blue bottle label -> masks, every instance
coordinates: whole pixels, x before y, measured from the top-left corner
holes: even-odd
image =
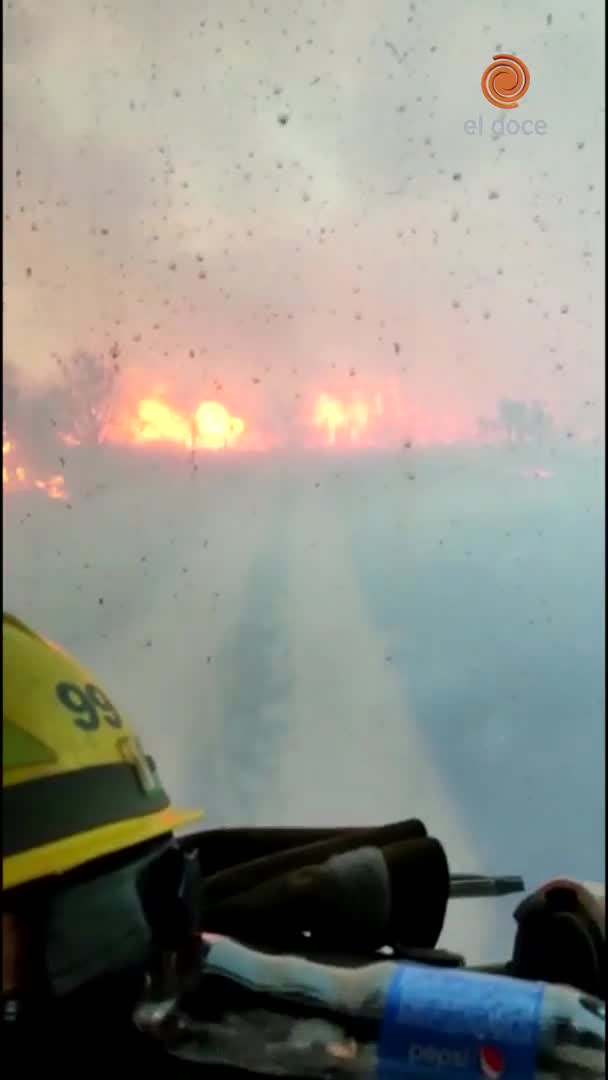
[[[378,1049],[378,1074],[381,1080],[393,1080],[398,1077],[432,1077],[437,1080],[530,1080],[534,1077],[539,1036],[541,1007],[544,989],[541,984],[477,973],[410,964],[397,967],[388,987]]]

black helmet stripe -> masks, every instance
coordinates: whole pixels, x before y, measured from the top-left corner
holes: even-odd
[[[134,778],[133,765],[126,763],[103,765],[52,775],[3,788],[3,857],[7,857],[93,829],[162,811],[171,805],[168,796],[160,785],[146,791]]]

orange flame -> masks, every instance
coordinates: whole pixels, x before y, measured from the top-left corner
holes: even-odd
[[[241,418],[231,416],[225,408],[220,403],[213,401],[207,401],[200,404],[194,416],[198,433],[198,443],[207,449],[219,449],[231,445],[238,440],[245,430],[245,424]]]
[[[66,497],[64,477],[60,474],[54,474],[47,480],[39,480],[35,481],[35,487],[43,491],[52,499],[65,499]]]
[[[15,448],[14,443],[3,432],[3,490],[6,495],[20,490],[24,491],[33,487],[43,491],[50,499],[66,499],[64,477],[60,474],[55,474],[46,479],[29,480],[29,472],[23,464],[16,465],[12,464],[11,456]]]
[[[325,431],[327,444],[332,445],[336,443],[338,435],[342,434],[352,443],[358,443],[369,428],[374,417],[383,416],[383,402],[381,393],[375,394],[372,402],[366,401],[361,394],[354,394],[347,402],[326,392],[322,392],[318,397],[313,411],[313,422],[316,427]]]
[[[191,429],[186,419],[162,402],[151,399],[144,399],[138,404],[136,417],[133,421],[133,439],[136,443],[159,442],[175,442],[180,444],[187,445],[191,442]]]
[[[126,433],[127,438],[137,444],[160,443],[173,443],[192,449],[199,447],[209,450],[218,450],[234,445],[245,431],[244,421],[240,417],[232,416],[224,406],[216,401],[202,401],[190,417],[176,410],[164,402],[154,398],[144,398],[139,401],[135,417],[128,420],[121,425],[121,430]]]
[[[26,471],[23,465],[12,465],[10,457],[14,449],[14,444],[3,434],[3,489],[12,490],[26,485]]]
[[[70,447],[76,447],[81,445],[81,441],[75,436],[69,433],[59,433],[59,437],[62,442],[66,445]]]

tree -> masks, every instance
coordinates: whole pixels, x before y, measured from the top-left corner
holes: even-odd
[[[62,375],[62,381],[51,394],[57,423],[63,434],[69,434],[84,445],[98,445],[102,443],[112,417],[115,400],[115,391],[120,378],[121,370],[113,349],[110,358],[78,349],[68,360],[57,357],[57,363]]]
[[[551,420],[543,404],[536,399],[529,402],[515,399],[504,398],[499,401],[497,410],[499,423],[511,444],[540,443],[551,429]]]
[[[521,443],[524,441],[527,417],[527,408],[526,403],[515,399],[503,398],[498,402],[498,416],[501,424],[507,435],[507,438],[510,443]]]
[[[57,426],[53,418],[53,411],[48,388],[42,389],[30,384],[20,368],[12,362],[8,361],[3,364],[3,428],[7,433],[9,439],[15,441],[21,450],[25,449],[37,459],[44,461],[53,457],[57,443]]]
[[[530,403],[528,410],[528,433],[531,440],[537,443],[541,443],[551,429],[551,420],[542,402],[535,400]]]

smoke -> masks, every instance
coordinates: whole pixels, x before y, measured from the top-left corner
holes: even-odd
[[[411,7],[387,0],[373,11],[314,2],[298,13],[278,4],[234,3],[226,14],[213,5],[181,4],[179,26],[170,3],[82,6],[75,0],[61,0],[50,9],[14,0],[6,14],[5,255],[6,345],[10,356],[39,382],[54,378],[53,353],[102,352],[118,340],[124,366],[171,377],[200,399],[203,383],[217,380],[238,386],[259,378],[268,396],[286,402],[322,383],[333,367],[344,379],[352,366],[365,376],[404,376],[411,395],[431,409],[451,406],[473,418],[502,395],[545,399],[554,413],[577,416],[591,399],[601,414],[598,356],[602,346],[595,313],[600,302],[602,253],[599,228],[601,154],[599,96],[589,92],[587,74],[599,60],[601,11],[573,11],[564,3],[550,25],[523,6],[510,13],[508,33],[518,40],[533,72],[525,108],[548,122],[546,137],[478,140],[464,133],[464,121],[488,108],[478,91],[481,70],[506,33],[503,19],[479,1],[458,26],[445,20],[442,6]],[[567,101],[555,102],[555,73],[567,52],[585,78],[572,77]]]
[[[557,860],[582,876],[602,876],[602,697],[601,526],[603,491],[597,453],[564,437],[603,434],[603,142],[602,89],[604,12],[600,5],[552,3],[552,20],[528,3],[474,0],[446,18],[446,2],[310,0],[299,6],[279,0],[80,1],[7,0],[5,5],[4,260],[4,420],[28,469],[39,464],[43,482],[61,468],[69,498],[49,500],[37,491],[7,501],[5,603],[83,658],[142,727],[172,792],[207,807],[211,822],[381,819],[420,813],[446,842],[454,869],[554,874]],[[143,398],[161,399],[186,418],[205,400],[219,401],[267,446],[300,445],[320,394],[348,403],[357,394],[399,414],[399,452],[379,464],[374,455],[290,461],[280,454],[208,457],[196,472],[185,455],[111,447],[105,435],[116,419],[133,419]],[[527,62],[532,85],[514,115],[546,124],[543,136],[491,136],[495,110],[481,94],[480,76],[496,52],[511,50]],[[417,441],[476,431],[484,442],[506,442],[504,401],[527,421],[541,409],[563,445],[547,464],[527,432],[521,447],[426,456]],[[492,929],[474,924],[469,938],[493,945]],[[484,134],[468,134],[464,125],[483,116]]]

